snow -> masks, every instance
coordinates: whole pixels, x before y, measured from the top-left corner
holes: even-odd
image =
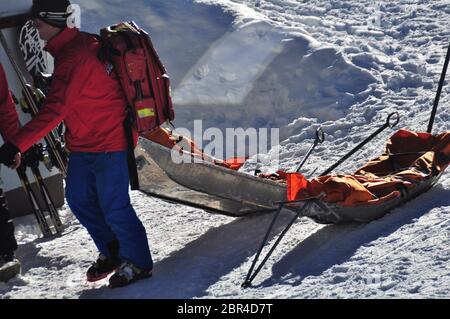
[[[7,3],[3,2],[0,9],[0,17],[5,17],[13,15],[23,14],[28,12],[31,8],[32,4],[32,0],[16,0],[13,2],[9,2]]]
[[[281,145],[266,156],[270,159],[278,149],[282,168],[294,168],[311,145],[315,130],[321,125],[326,134],[326,142],[317,147],[304,169],[305,175],[313,175],[326,168],[384,123],[388,114],[397,111],[401,116],[400,127],[424,131],[427,125],[450,34],[450,2],[446,0],[361,1],[225,0],[168,1],[138,0],[119,7],[121,1],[78,1],[84,12],[83,27],[92,32],[105,25],[134,15],[140,25],[150,29],[155,43],[172,76],[178,126],[192,128],[193,120],[204,119],[204,127],[280,127]],[[164,202],[137,192],[131,192],[133,205],[146,227],[155,264],[154,277],[115,291],[107,288],[107,280],[92,285],[85,282],[84,273],[97,254],[95,248],[86,231],[75,219],[67,207],[60,209],[66,227],[63,235],[50,240],[39,238],[32,215],[15,220],[20,247],[17,254],[23,265],[22,275],[0,286],[0,295],[4,298],[446,298],[450,297],[449,248],[450,176],[448,171],[434,189],[378,220],[367,224],[319,225],[305,218],[296,222],[254,282],[254,286],[245,290],[240,287],[270,220],[270,215],[251,216],[239,219],[206,213],[200,210]],[[352,172],[366,160],[379,154],[386,139],[394,131],[389,129],[339,168],[341,172]],[[450,91],[447,79],[435,123],[435,132],[450,131]],[[284,214],[281,221],[286,222],[291,215]],[[247,164],[245,169],[251,170],[255,164]],[[283,225],[277,224],[274,228],[279,232]],[[271,233],[269,244],[276,239]]]

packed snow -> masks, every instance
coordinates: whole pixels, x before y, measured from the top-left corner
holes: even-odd
[[[330,165],[384,123],[389,113],[399,112],[401,116],[399,127],[425,132],[450,36],[450,0],[355,1],[237,0],[135,0],[125,6],[118,0],[98,1],[77,0],[83,11],[82,28],[90,32],[123,19],[135,19],[143,28],[148,28],[172,78],[177,125],[191,129],[195,120],[202,119],[204,127],[280,128],[280,145],[270,153],[278,152],[282,169],[293,169],[311,145],[315,131],[320,125],[326,133],[326,142],[318,146],[302,172],[312,176]],[[6,283],[0,283],[0,297],[5,298],[450,298],[450,222],[450,176],[447,172],[432,190],[386,216],[369,224],[321,225],[304,218],[295,223],[250,288],[244,290],[240,286],[271,220],[271,215],[258,215],[241,218],[232,218],[162,201],[138,192],[131,192],[133,206],[146,227],[155,264],[153,277],[117,290],[107,289],[107,279],[91,285],[85,281],[85,272],[97,254],[90,237],[65,205],[60,211],[66,227],[62,236],[50,239],[41,239],[32,215],[16,219],[16,234],[20,244],[17,254],[22,263],[22,274]],[[351,172],[370,158],[380,154],[386,140],[394,131],[389,129],[339,168],[339,172]],[[434,132],[450,131],[450,90],[447,79],[436,119]],[[269,153],[269,168],[274,169],[276,164]],[[290,214],[284,213],[281,222],[289,220]],[[280,222],[275,227],[278,232],[282,227]],[[244,169],[253,170],[250,163]],[[275,240],[272,233],[269,244]]]

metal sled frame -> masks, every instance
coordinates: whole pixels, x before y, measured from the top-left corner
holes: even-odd
[[[284,201],[286,194],[286,186],[270,180],[262,179],[252,175],[235,171],[198,159],[193,159],[190,154],[183,154],[181,163],[175,163],[172,159],[171,150],[165,147],[144,138],[140,137],[138,146],[135,152],[139,178],[140,190],[148,194],[167,201],[186,205],[211,212],[230,216],[239,217],[262,210],[269,210],[276,206],[276,202]]]

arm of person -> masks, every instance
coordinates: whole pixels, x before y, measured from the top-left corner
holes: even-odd
[[[23,153],[45,136],[60,123],[62,122],[70,110],[73,104],[80,96],[85,82],[84,76],[90,73],[85,71],[87,65],[81,61],[75,61],[68,59],[56,67],[50,91],[38,115],[18,131],[10,141],[14,145]]]

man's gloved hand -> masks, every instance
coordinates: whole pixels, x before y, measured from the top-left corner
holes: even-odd
[[[20,154],[20,150],[14,145],[8,142],[6,143],[0,147],[0,163],[1,163],[9,167],[15,166],[14,165],[17,154]]]

